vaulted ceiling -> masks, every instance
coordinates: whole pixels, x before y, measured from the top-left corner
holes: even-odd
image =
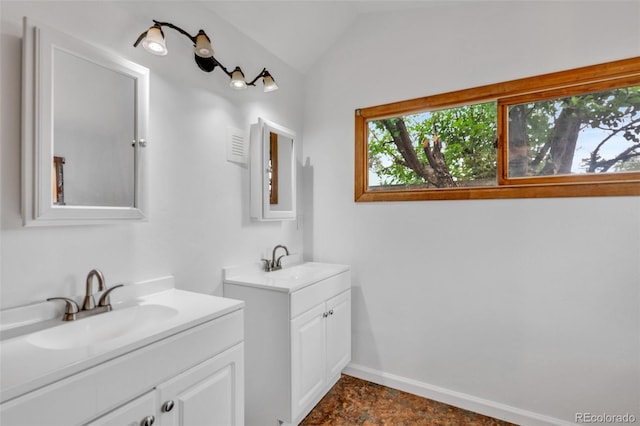
[[[266,49],[303,74],[305,74],[330,46],[338,41],[341,35],[363,14],[385,12],[428,7],[438,4],[456,2],[456,0],[426,0],[418,1],[360,0],[356,1],[306,0],[273,1],[267,0],[241,1],[215,1],[205,0],[201,3],[259,43]]]

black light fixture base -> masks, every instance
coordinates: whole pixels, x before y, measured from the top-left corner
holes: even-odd
[[[207,72],[212,72],[218,64],[216,60],[212,57],[206,58],[201,57],[195,54],[194,55],[195,61],[198,66],[202,71]]]

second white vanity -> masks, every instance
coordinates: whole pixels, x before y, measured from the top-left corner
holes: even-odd
[[[246,349],[245,368],[246,373],[245,420],[247,425],[263,425],[298,424],[337,381],[343,368],[351,361],[351,282],[349,266],[309,262],[266,273],[258,262],[248,266],[224,268],[224,296],[245,301],[245,345]]]

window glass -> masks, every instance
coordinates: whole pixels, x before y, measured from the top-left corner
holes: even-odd
[[[368,121],[368,149],[369,163],[368,185],[371,190],[383,189],[446,188],[492,186],[497,185],[497,151],[496,147],[497,133],[497,107],[495,102],[490,102]]]
[[[640,171],[640,86],[629,87],[512,105],[508,106],[508,177],[527,177],[595,173],[608,173]]]

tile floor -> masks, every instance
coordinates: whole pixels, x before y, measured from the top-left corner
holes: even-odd
[[[302,422],[300,426],[340,426],[355,425],[372,426],[376,425],[393,426],[413,426],[426,425],[449,426],[515,426],[510,423],[495,419],[407,393],[355,378],[344,374],[329,392],[316,406]]]

